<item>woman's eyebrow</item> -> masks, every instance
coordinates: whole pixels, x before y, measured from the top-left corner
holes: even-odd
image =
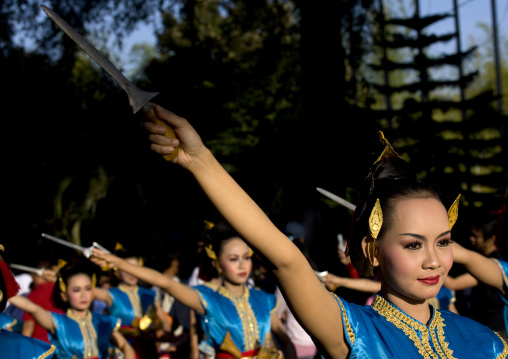
[[[425,236],[417,234],[411,233],[402,233],[398,235],[401,236],[405,235],[414,237],[421,240],[425,240],[426,238]],[[451,233],[451,231],[449,230],[438,235],[436,238],[439,238],[446,235]]]

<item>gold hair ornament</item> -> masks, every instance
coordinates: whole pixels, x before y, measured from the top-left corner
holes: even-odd
[[[396,152],[388,141],[385,137],[382,131],[379,131],[378,134],[380,136],[380,140],[381,144],[385,145],[385,147],[381,154],[378,158],[374,163],[375,164],[380,161],[386,159],[396,157],[400,158],[400,157]]]
[[[205,228],[205,230],[209,230],[213,228],[215,225],[214,223],[206,220],[204,220]]]
[[[384,148],[382,152],[373,164],[372,166],[381,161],[386,159],[393,158],[400,158],[400,157],[385,137],[383,131],[378,131],[379,140],[382,146],[384,144]],[[370,188],[367,197],[368,199],[373,192],[375,185],[372,171],[372,167],[368,176],[371,179]],[[357,219],[361,218],[366,208],[367,200],[366,200],[361,209],[357,217]]]
[[[59,284],[59,288],[62,293],[66,293],[66,284],[64,282],[62,277],[60,275],[58,278]]]
[[[448,211],[448,214],[449,224],[450,229],[451,231],[458,218],[458,209],[459,207],[461,194],[460,193],[454,202],[453,202]]]
[[[96,286],[97,282],[97,277],[95,273],[93,273],[91,277],[91,286],[93,290]]]
[[[217,257],[215,252],[212,248],[212,247],[211,243],[210,245],[204,247],[208,257],[213,260],[217,260]]]
[[[383,223],[383,213],[380,204],[379,197],[376,201],[374,206],[369,217],[369,228],[371,237],[375,240],[376,240],[381,229],[381,227]]]
[[[3,299],[3,291],[0,290],[0,303]]]
[[[123,245],[121,243],[117,242],[116,241],[115,247],[115,251],[118,251],[123,249]]]

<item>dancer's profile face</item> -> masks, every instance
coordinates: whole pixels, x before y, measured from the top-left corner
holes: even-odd
[[[222,271],[222,276],[225,280],[235,284],[245,284],[251,273],[252,268],[251,251],[245,242],[237,237],[230,239],[223,243],[219,259],[220,266]]]
[[[383,292],[387,295],[411,301],[423,301],[437,295],[453,263],[453,257],[450,231],[447,212],[442,203],[434,198],[412,198],[410,199],[400,199],[395,205],[392,226],[385,233],[377,248],[377,257],[382,280]]]

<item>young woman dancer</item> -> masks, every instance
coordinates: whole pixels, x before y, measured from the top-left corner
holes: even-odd
[[[0,353],[3,358],[16,359],[24,359],[28,358],[39,359],[48,359],[53,358],[55,351],[55,346],[37,339],[31,338],[15,332],[6,329],[2,326],[0,329]],[[19,292],[19,285],[16,281],[8,265],[0,254],[0,312],[4,311],[6,307],[8,299],[13,297]],[[0,244],[0,251],[4,252],[4,247]]]
[[[456,243],[453,244],[454,256],[454,262],[464,265],[467,271],[478,281],[496,289],[498,292],[498,296],[502,309],[501,317],[503,317],[505,325],[505,334],[508,329],[508,263],[507,261],[485,256],[475,251],[467,249]]]
[[[457,199],[450,216],[433,188],[417,180],[416,174],[395,152],[383,137],[384,151],[374,163],[362,189],[363,194],[353,217],[349,250],[354,266],[360,274],[371,275],[374,269],[380,273],[381,290],[371,307],[351,304],[331,294],[321,283],[302,254],[231,177],[205,146],[189,122],[173,113],[153,104],[158,117],[173,126],[177,139],[168,137],[163,126],[147,122],[143,125],[149,133],[152,150],[163,155],[172,154],[178,146],[178,156],[171,161],[190,171],[214,205],[254,250],[271,262],[281,288],[295,316],[314,340],[323,355],[330,358],[419,358],[424,357],[445,358],[503,358],[508,356],[508,347],[492,330],[470,319],[445,311],[441,312],[429,305],[428,299],[436,296],[453,262],[451,242],[451,228],[456,219]]]
[[[106,261],[109,266],[131,274],[146,282],[163,289],[183,304],[195,311],[200,321],[206,338],[207,354],[220,358],[245,358],[263,354],[270,357],[279,357],[270,333],[274,334],[281,345],[286,359],[295,359],[295,351],[276,312],[277,301],[275,296],[257,289],[249,289],[246,284],[252,269],[251,250],[238,234],[227,226],[217,225],[210,231],[211,245],[205,249],[217,268],[221,282],[220,286],[210,282],[194,287],[190,287],[149,268],[136,266],[111,254],[107,254],[97,250],[91,260],[102,267]]]
[[[119,281],[118,285],[108,289],[100,288],[94,288],[94,294],[95,298],[104,302],[110,315],[121,319],[122,323],[119,331],[127,340],[134,350],[138,359],[151,359],[157,356],[156,336],[155,333],[156,328],[161,327],[164,332],[168,332],[171,330],[169,321],[167,317],[162,311],[156,297],[156,293],[153,289],[140,286],[137,278],[118,269],[115,273]],[[138,268],[142,266],[142,258],[131,250],[125,249],[122,245],[118,244],[115,252],[117,255]]]
[[[40,326],[48,330],[51,343],[56,346],[56,355],[59,359],[84,358],[89,359],[94,358],[107,359],[109,355],[109,350],[112,345],[119,348],[124,354],[126,359],[135,359],[134,351],[123,336],[117,331],[120,326],[120,320],[112,316],[91,312],[90,308],[93,298],[93,288],[92,277],[88,268],[82,264],[70,264],[61,268],[57,284],[54,293],[55,302],[61,309],[66,310],[66,314],[53,313],[32,302],[25,297],[15,296],[9,299],[12,304],[31,314]]]

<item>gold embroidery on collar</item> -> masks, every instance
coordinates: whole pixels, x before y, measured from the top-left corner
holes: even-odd
[[[341,300],[336,294],[332,293],[333,296],[335,297],[339,304],[341,309],[344,320],[346,327],[347,334],[351,342],[351,345],[353,345],[355,340],[355,335],[348,318],[347,315],[346,311]]]
[[[497,359],[499,359],[506,358],[508,355],[508,346],[504,339],[496,332],[495,332],[497,336],[501,339],[504,345],[503,352],[499,355],[495,358]]]
[[[428,327],[419,322],[402,312],[378,295],[372,305],[373,309],[383,316],[388,321],[400,329],[413,341],[419,352],[424,358],[429,359],[447,358],[452,359],[453,351],[448,348],[448,343],[445,337],[443,328],[445,325],[439,311],[434,310],[434,315]],[[429,338],[432,342],[433,348],[430,344]],[[419,331],[421,334],[421,340],[418,334]]]
[[[38,359],[43,359],[47,358],[52,354],[55,352],[56,348],[54,345],[51,345],[50,349],[48,349],[48,351],[44,353],[40,356],[39,355]]]
[[[232,301],[236,308],[239,316],[241,320],[243,329],[245,346],[245,351],[251,350],[257,348],[260,344],[260,338],[258,338],[258,325],[256,317],[249,303],[249,289],[244,285],[244,293],[239,297],[221,285],[218,289],[218,293]]]
[[[93,325],[92,320],[92,314],[88,310],[85,318],[80,317],[73,313],[71,309],[68,309],[66,315],[71,319],[77,322],[81,331],[84,347],[84,358],[90,358],[98,356],[98,343],[97,334]]]
[[[128,287],[122,284],[119,284],[118,287],[120,290],[127,294],[128,297],[134,312],[134,316],[137,318],[141,318],[143,315],[140,299],[138,293],[138,286],[134,286],[133,288]]]

